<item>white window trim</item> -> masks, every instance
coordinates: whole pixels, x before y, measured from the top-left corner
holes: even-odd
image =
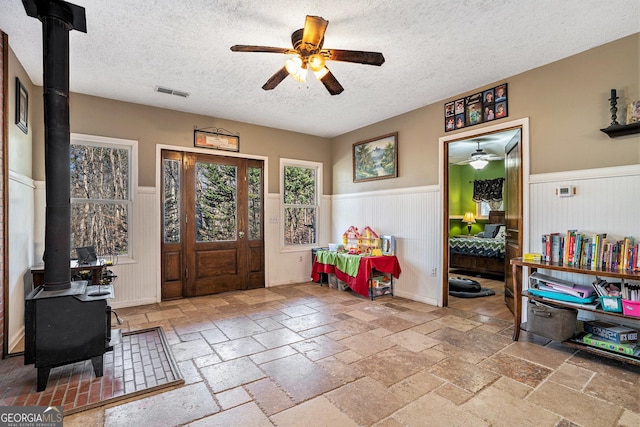
[[[280,252],[306,252],[315,247],[319,246],[318,242],[321,231],[320,222],[322,194],[322,188],[323,176],[322,178],[323,165],[321,162],[317,162],[284,158],[280,158],[280,170],[279,174],[280,180],[280,194],[279,198],[280,218],[281,218],[279,230],[280,234]],[[316,229],[316,243],[307,245],[285,245],[284,240],[285,215],[284,214],[284,172],[285,166],[303,167],[316,170],[316,204],[317,208]]]
[[[135,196],[137,188],[138,166],[138,141],[125,139],[75,133],[70,133],[70,143],[76,145],[84,145],[108,147],[126,147],[130,149],[130,168],[129,191],[129,201],[125,202],[128,206],[129,216],[128,239],[128,256],[118,256],[118,263],[130,263],[135,262],[135,246],[134,231],[136,226],[134,213],[135,205]],[[79,199],[70,199],[73,201]],[[115,202],[122,202],[118,200]]]

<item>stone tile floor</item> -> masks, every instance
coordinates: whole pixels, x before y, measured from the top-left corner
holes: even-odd
[[[512,322],[454,308],[440,308],[389,295],[370,301],[354,294],[307,283],[165,302],[157,304],[118,310],[125,330],[163,326],[186,385],[156,394],[67,416],[65,426],[362,426],[640,426],[640,368],[589,355],[523,332],[519,342],[512,342]]]

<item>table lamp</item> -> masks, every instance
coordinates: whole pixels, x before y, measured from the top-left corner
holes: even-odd
[[[467,223],[468,233],[470,236],[471,234],[471,230],[472,226],[471,224],[475,223],[475,215],[471,212],[466,212],[463,217],[462,222],[463,222]]]

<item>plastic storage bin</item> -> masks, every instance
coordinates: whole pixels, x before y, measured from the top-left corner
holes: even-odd
[[[622,312],[622,306],[621,297],[609,296],[600,296],[600,303],[603,311],[608,312],[618,312],[616,313]]]
[[[622,311],[624,315],[634,317],[640,317],[640,301],[634,301],[623,299],[622,300]]]

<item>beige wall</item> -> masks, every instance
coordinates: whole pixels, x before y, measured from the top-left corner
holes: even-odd
[[[269,193],[279,193],[279,161],[280,157],[323,162],[325,170],[323,184],[324,193],[329,194],[332,189],[330,168],[331,164],[330,141],[324,138],[243,123],[129,103],[91,96],[72,93],[70,97],[70,132],[126,139],[137,140],[139,144],[139,166],[138,185],[143,186],[155,186],[156,144],[161,144],[185,147],[193,147],[193,134],[194,126],[201,128],[213,126],[240,134],[240,153],[267,156],[269,160]],[[44,137],[42,128],[34,132],[34,180],[44,180]]]
[[[12,49],[9,49],[8,78],[9,91],[8,96],[9,113],[8,116],[8,156],[9,170],[17,173],[26,177],[32,177],[32,137],[34,130],[34,118],[43,117],[34,111],[34,104],[42,103],[41,96],[38,96],[27,74],[15,55]],[[28,95],[28,132],[26,135],[15,123],[15,115],[16,77],[18,77],[23,86],[27,89]]]
[[[619,98],[618,116],[624,116],[624,105],[640,98],[640,33],[633,35],[556,62],[534,69],[469,92],[354,131],[333,139],[332,144],[333,166],[333,194],[344,194],[375,190],[438,184],[439,156],[438,138],[444,135],[443,112],[444,103],[494,86],[498,83],[508,82],[509,116],[505,121],[526,117],[530,117],[530,172],[534,174],[638,164],[640,163],[640,134],[612,139],[598,129],[608,126],[610,121],[609,104],[610,89],[617,88]],[[352,179],[352,143],[397,131],[399,134],[399,178],[353,184]],[[462,129],[466,131],[477,130],[480,134],[485,124]]]

